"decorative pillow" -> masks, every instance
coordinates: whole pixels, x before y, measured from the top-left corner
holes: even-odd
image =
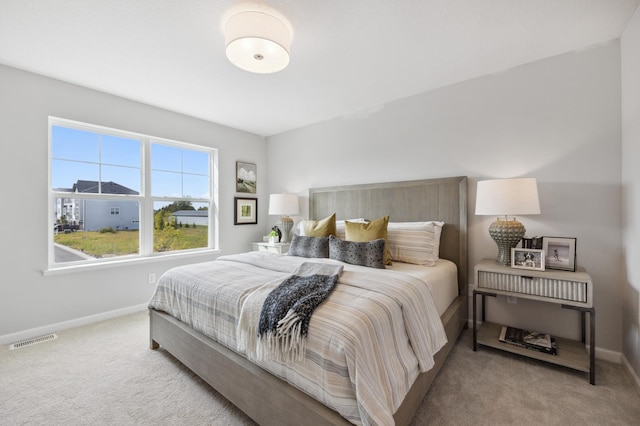
[[[357,242],[341,240],[333,236],[329,236],[329,258],[351,264],[375,268],[384,269],[384,265],[385,239],[378,239],[367,242]]]
[[[430,221],[426,222],[389,222],[387,229],[387,246],[391,259],[397,261],[428,266],[433,266],[439,258],[439,249],[441,232],[444,222]]]
[[[303,220],[301,230],[301,235],[305,236],[318,237],[327,237],[331,235],[336,235],[336,226],[335,213],[330,216],[324,219],[318,221],[314,220]]]
[[[337,220],[336,223],[336,237],[340,239],[346,240],[345,235],[345,220]],[[369,221],[364,218],[356,218],[347,220],[350,222],[366,223]]]
[[[345,238],[347,241],[362,242],[372,241],[376,239],[387,239],[387,228],[389,220],[389,215],[381,218],[364,223],[357,222],[345,221]],[[385,249],[384,261],[385,265],[391,265],[391,259],[387,249]]]
[[[287,254],[291,256],[296,256],[308,258],[329,258],[329,239],[325,237],[318,237],[300,236],[294,234]]]
[[[445,222],[439,221],[432,221],[432,222],[434,226],[434,248],[433,252],[436,260],[440,259],[439,258],[439,252],[442,230],[445,224]]]

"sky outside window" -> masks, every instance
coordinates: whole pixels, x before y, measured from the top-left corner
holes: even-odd
[[[141,157],[141,141],[127,138],[52,125],[52,187],[58,189],[71,189],[78,180],[113,182],[140,193],[141,189],[141,175],[140,171]]]
[[[152,186],[152,195],[162,197],[184,197],[209,198],[209,154],[205,152],[153,143],[151,147]]]
[[[141,140],[57,126],[52,126],[52,189],[71,189],[78,180],[113,182],[140,193],[141,189]],[[210,153],[158,143],[151,143],[152,192],[154,196],[165,197],[179,197],[208,198],[210,190],[209,173]]]

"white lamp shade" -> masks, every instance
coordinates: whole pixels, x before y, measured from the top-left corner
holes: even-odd
[[[257,73],[273,73],[284,69],[288,64],[290,59],[289,55],[291,40],[291,33],[287,24],[279,17],[267,11],[247,10],[237,12],[229,17],[225,24],[226,57],[236,66],[247,71]]]
[[[514,178],[512,179],[503,179],[479,181],[477,185],[476,204],[475,215],[521,215],[540,214],[540,207],[537,186],[537,182],[535,178]]]
[[[295,194],[271,194],[269,202],[269,215],[277,215],[282,216],[295,215],[299,213],[298,198]]]

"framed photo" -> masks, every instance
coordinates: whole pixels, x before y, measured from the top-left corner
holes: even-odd
[[[539,249],[543,249],[543,237],[535,237],[527,238],[523,237],[521,240],[521,244],[522,248]]]
[[[234,197],[235,204],[234,211],[234,225],[253,224],[257,224],[257,206],[258,200],[255,198],[248,198]]]
[[[256,164],[237,161],[236,164],[236,192],[239,192],[255,194],[256,193],[257,177],[257,171]]]
[[[556,237],[545,237],[543,239],[543,248],[546,254],[546,264],[548,268],[571,271],[575,271],[576,267],[576,238]]]
[[[527,248],[511,248],[511,267],[515,268],[524,269],[544,271],[545,269],[545,259],[544,250]]]

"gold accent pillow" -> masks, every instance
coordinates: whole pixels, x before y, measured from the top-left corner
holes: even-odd
[[[303,228],[304,236],[315,237],[328,237],[331,235],[336,235],[336,217],[335,213],[330,216],[324,219],[318,221],[314,220],[303,220]]]
[[[347,241],[362,242],[367,242],[382,238],[385,240],[384,263],[386,265],[392,265],[387,246],[387,229],[389,220],[389,216],[385,216],[365,223],[345,221],[345,238]]]

